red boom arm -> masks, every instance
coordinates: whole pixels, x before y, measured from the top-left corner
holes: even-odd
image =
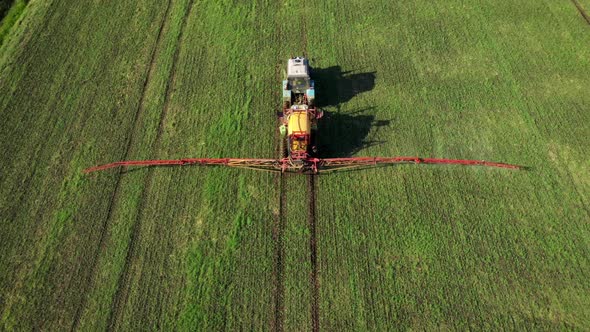
[[[378,157],[359,157],[355,158],[330,158],[326,159],[310,158],[303,160],[296,161],[286,158],[280,160],[270,159],[242,159],[222,158],[218,159],[200,158],[195,158],[164,160],[121,161],[93,167],[84,170],[85,174],[117,167],[142,166],[176,166],[189,165],[212,166],[225,166],[260,170],[305,173],[310,173],[315,174],[320,171],[325,172],[345,169],[397,164],[445,164],[475,166],[481,166],[512,169],[522,169],[523,167],[517,165],[479,160],[444,159],[432,158],[408,157],[390,157],[386,158]]]
[[[446,159],[434,158],[406,157],[359,157],[357,158],[341,158],[319,159],[319,163],[320,168],[326,168],[329,170],[335,170],[353,167],[365,167],[382,165],[401,164],[449,164],[454,165],[481,166],[512,169],[522,169],[523,167],[517,165],[479,160]]]
[[[280,161],[272,159],[243,159],[221,158],[217,159],[207,158],[188,158],[184,159],[158,160],[120,161],[84,169],[84,173],[89,173],[118,167],[139,166],[175,166],[190,165],[213,166],[223,166],[249,168],[255,169],[280,171]]]

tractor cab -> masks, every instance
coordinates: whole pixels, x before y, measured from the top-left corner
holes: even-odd
[[[293,104],[304,104],[313,105],[315,97],[314,82],[310,77],[310,70],[308,60],[302,57],[295,57],[288,60],[287,71],[287,79],[283,81],[283,101],[286,108]]]
[[[291,91],[294,93],[299,94],[305,93],[305,92],[310,86],[309,64],[307,59],[300,57],[296,57],[288,60],[287,80]]]

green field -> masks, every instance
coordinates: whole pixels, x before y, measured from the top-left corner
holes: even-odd
[[[480,0],[414,1],[366,0],[290,1],[169,0],[152,2],[111,1],[30,0],[0,46],[0,280],[0,330],[330,330],[590,330],[590,132],[590,47],[590,26],[571,0],[484,1]],[[178,167],[113,170],[84,176],[86,167],[118,160],[196,157],[276,158],[279,148],[276,113],[280,107],[280,85],[288,57],[305,54],[311,59],[319,102],[327,114],[320,125],[320,153],[326,157],[399,155],[489,160],[529,166],[526,171],[450,166],[401,165],[310,177],[221,168]],[[578,0],[582,7],[590,11],[590,1]]]
[[[19,19],[25,10],[29,0],[0,0],[0,48],[4,41],[9,34],[13,27],[19,20]]]

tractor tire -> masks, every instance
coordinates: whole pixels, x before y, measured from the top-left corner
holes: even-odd
[[[285,137],[281,137],[280,140],[279,155],[279,159],[287,158],[288,154],[286,143],[286,139]]]

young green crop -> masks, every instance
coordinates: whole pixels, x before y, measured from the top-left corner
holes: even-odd
[[[402,4],[374,2],[370,5],[353,2],[344,9],[335,2],[309,9],[316,14],[308,26],[309,53],[321,60],[314,64],[321,67],[342,64],[344,70],[377,73],[375,88],[333,108],[340,113],[374,115],[376,120],[390,120],[388,127],[375,126],[364,140],[382,143],[362,149],[361,155],[411,155],[498,160],[532,166],[528,172],[509,172],[475,168],[404,166],[320,177],[318,211],[321,294],[321,326],[329,330],[354,329],[368,330],[411,329],[476,329],[497,328],[519,329],[526,326],[580,328],[588,326],[587,291],[583,277],[588,266],[588,233],[582,225],[588,220],[588,147],[584,142],[590,133],[582,106],[590,101],[582,88],[587,82],[586,71],[588,28],[570,3],[538,2],[529,4],[505,2],[491,4],[455,2],[438,3],[426,2]]]
[[[119,2],[88,3],[69,1],[33,1],[0,50],[0,148],[6,157],[0,160],[0,322],[1,329],[96,329],[226,330],[312,329],[316,321],[323,330],[588,328],[589,290],[584,279],[589,269],[588,230],[590,187],[587,139],[590,135],[588,108],[588,26],[571,2],[452,1],[399,3],[388,1],[257,1],[251,2],[172,0],[152,4]],[[309,55],[320,105],[326,112],[319,133],[320,155],[334,157],[411,155],[494,160],[531,166],[525,172],[449,166],[401,166],[316,176],[315,231],[311,224],[308,178],[222,168],[181,167],[116,170],[85,177],[82,168],[116,160],[197,157],[276,157],[278,149],[277,117],[283,69],[289,56]],[[316,234],[317,262],[313,265],[312,234]]]
[[[0,47],[3,45],[4,41],[8,35],[13,26],[14,26],[25,10],[28,0],[18,0],[14,1],[0,1]]]

